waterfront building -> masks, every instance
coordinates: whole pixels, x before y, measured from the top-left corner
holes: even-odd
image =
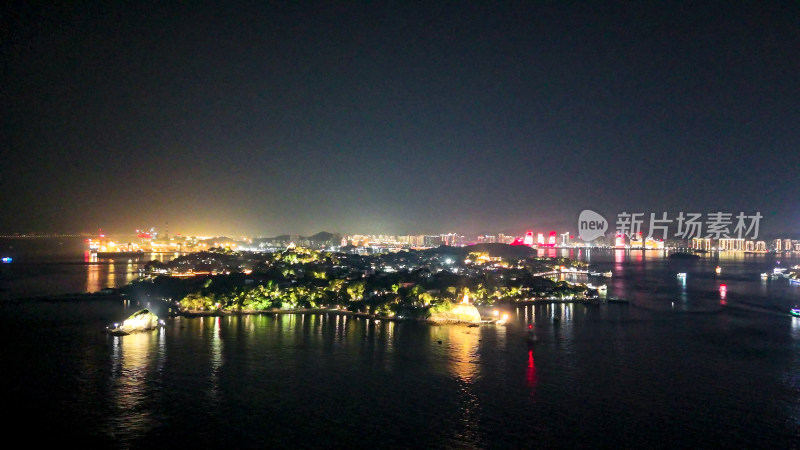
[[[692,238],[691,248],[697,250],[701,250],[710,251],[712,248],[712,240],[709,238]]]
[[[653,238],[647,238],[644,244],[645,248],[650,249],[664,249],[665,244],[663,240],[657,240]]]
[[[745,240],[743,239],[722,238],[718,240],[717,249],[720,251],[744,251],[745,247]]]

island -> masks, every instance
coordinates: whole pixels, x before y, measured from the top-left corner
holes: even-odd
[[[563,258],[539,258],[531,247],[502,244],[479,244],[465,247],[444,246],[422,250],[406,250],[393,253],[367,254],[322,251],[293,246],[284,250],[271,252],[243,252],[221,247],[181,256],[167,263],[152,261],[146,264],[144,275],[124,288],[123,292],[132,298],[160,299],[169,302],[172,314],[197,315],[244,313],[280,313],[331,310],[391,319],[417,319],[441,322],[473,322],[480,319],[474,309],[513,303],[534,302],[596,302],[599,297],[597,289],[586,284],[557,280],[562,273],[588,273],[588,264]]]

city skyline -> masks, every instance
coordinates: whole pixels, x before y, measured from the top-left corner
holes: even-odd
[[[459,232],[523,233],[527,230],[575,230],[579,212],[590,208],[608,217],[626,212],[761,212],[763,235],[795,236],[800,230],[800,192],[797,181],[800,112],[798,3],[746,5],[727,2],[621,4],[461,3],[455,4],[381,3],[165,4],[19,4],[3,5],[6,37],[0,46],[7,68],[3,73],[2,139],[7,155],[0,169],[2,196],[1,233],[65,230],[126,233],[151,223],[189,234],[279,235],[360,230],[385,234]]]

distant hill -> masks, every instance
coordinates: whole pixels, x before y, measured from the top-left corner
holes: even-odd
[[[304,238],[313,241],[319,241],[324,242],[332,240],[334,235],[331,233],[326,232],[322,231],[311,236]]]
[[[335,234],[323,231],[310,236],[301,236],[285,234],[269,238],[265,238],[257,239],[258,242],[286,242],[294,240],[301,241],[310,241],[316,243],[330,242],[335,238]]]
[[[216,243],[229,242],[238,242],[234,239],[229,237],[223,236],[218,236],[220,237],[215,237],[200,241],[201,242],[207,244],[207,245],[212,246]]]

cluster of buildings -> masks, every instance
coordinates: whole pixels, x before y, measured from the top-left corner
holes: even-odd
[[[91,251],[99,253],[156,253],[201,251],[216,247],[262,251],[282,249],[292,246],[339,251],[361,255],[393,252],[404,249],[416,249],[449,246],[457,247],[476,244],[497,243],[543,248],[583,248],[592,247],[626,249],[662,250],[667,248],[733,252],[800,252],[800,240],[787,239],[753,240],[730,238],[694,238],[687,240],[667,241],[643,236],[641,232],[632,236],[612,233],[603,235],[589,242],[577,239],[568,232],[536,233],[528,230],[523,236],[500,234],[463,235],[458,233],[407,235],[357,234],[345,235],[322,232],[312,236],[284,235],[272,238],[213,238],[160,235],[152,229],[148,231],[138,230],[137,238],[131,242],[115,242],[101,235],[97,238],[87,239]]]
[[[346,235],[341,238],[340,247],[362,247],[391,249],[396,248],[429,248],[443,245],[450,246],[462,246],[487,243],[500,243],[511,244],[519,239],[514,236],[501,233],[494,235],[483,234],[479,235],[464,235],[456,233],[424,235]]]
[[[729,238],[711,239],[713,238],[693,238],[691,241],[691,248],[696,250],[709,251],[755,252],[763,253],[770,252],[776,252],[780,253],[789,252],[800,252],[800,240],[784,239],[776,239],[768,241],[756,241],[743,239]]]

